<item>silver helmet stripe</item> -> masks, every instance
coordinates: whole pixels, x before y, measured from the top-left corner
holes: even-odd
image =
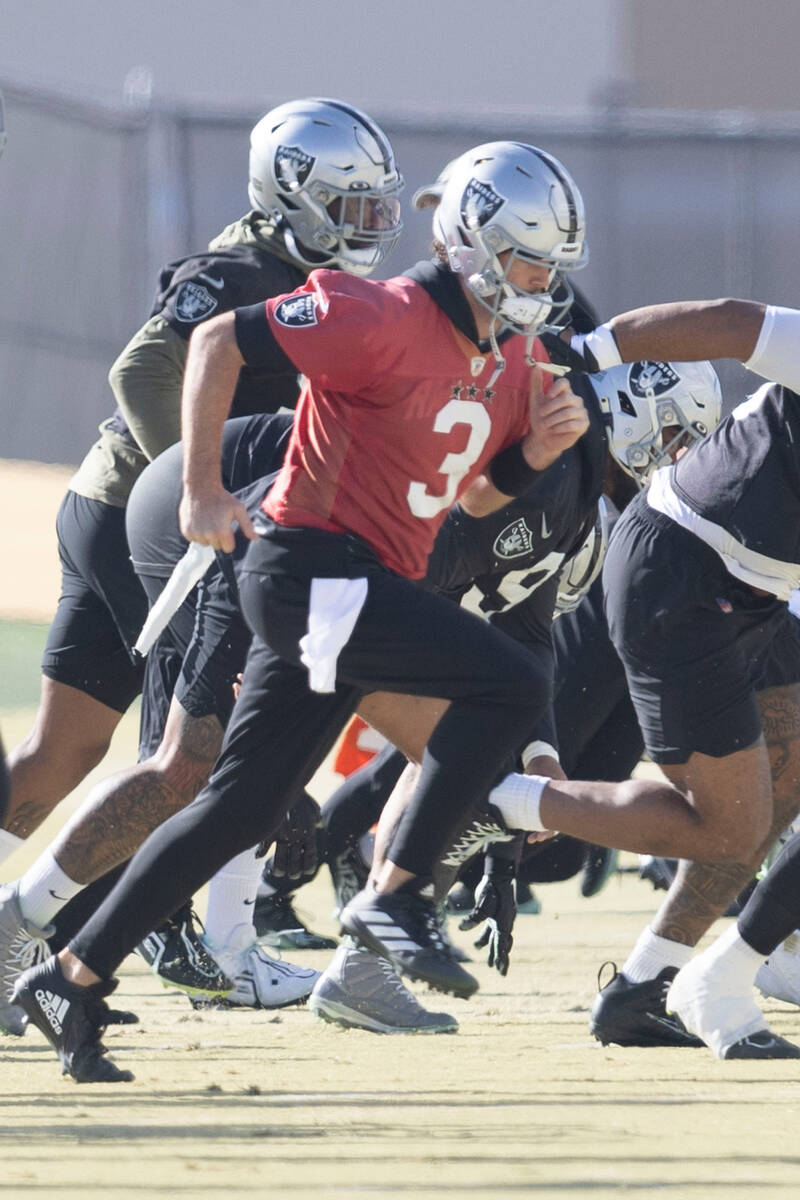
[[[561,185],[563,189],[569,212],[570,226],[567,232],[566,242],[572,242],[577,241],[579,231],[578,208],[572,188],[571,182],[562,171],[558,163],[549,155],[535,147],[520,143],[516,143],[521,149],[530,152],[549,167]]]
[[[385,135],[364,113],[339,101],[319,97],[320,102],[325,103],[347,114],[367,129],[378,145],[384,161],[384,166],[387,173],[395,170],[394,163],[394,154]]]

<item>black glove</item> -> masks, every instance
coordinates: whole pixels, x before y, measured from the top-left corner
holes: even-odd
[[[303,793],[288,812],[276,836],[274,855],[268,865],[269,873],[280,879],[286,877],[306,883],[315,876],[319,868],[318,841],[318,827],[320,823],[320,807],[307,793]]]
[[[514,881],[516,865],[512,860],[497,859],[487,856],[484,875],[476,890],[473,910],[459,923],[459,930],[470,930],[484,920],[486,925],[475,943],[476,948],[481,949],[488,946],[488,964],[490,968],[495,967],[502,976],[507,975],[513,940],[512,933],[516,912]]]

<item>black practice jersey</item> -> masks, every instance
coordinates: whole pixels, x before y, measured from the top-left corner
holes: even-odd
[[[674,492],[693,511],[731,535],[741,547],[782,564],[800,564],[800,396],[779,384],[766,384],[731,413],[721,424],[674,467],[671,481]]]
[[[134,566],[139,573],[167,577],[189,546],[178,526],[178,510],[182,493],[182,443],[177,443],[157,457],[147,468],[134,486],[127,508],[126,528]],[[232,419],[225,423],[222,442],[222,482],[227,491],[238,493],[251,511],[256,512],[268,485],[262,477],[273,475],[282,464],[293,422],[291,412]],[[257,482],[261,490],[251,502],[250,492],[242,494],[244,489],[251,488]]]
[[[157,292],[150,317],[159,316],[178,334],[187,340],[196,326],[221,313],[293,291],[304,283],[307,274],[297,266],[283,260],[260,243],[244,242],[186,257],[166,265],[161,272]],[[266,371],[244,366],[240,373],[229,415],[235,417],[295,407],[299,393],[297,372],[289,362],[284,369]],[[113,428],[118,432],[128,432],[122,412],[117,408],[113,420]]]
[[[597,503],[602,491],[607,445],[596,397],[587,376],[572,376],[572,387],[584,400],[590,419],[589,431],[538,477],[531,488],[509,505],[479,520],[471,517],[458,505],[452,510],[438,536],[429,563],[426,585],[455,599],[475,613],[498,623],[503,629],[524,641],[524,625],[532,621],[537,629],[549,626],[562,564],[581,545],[595,520]]]

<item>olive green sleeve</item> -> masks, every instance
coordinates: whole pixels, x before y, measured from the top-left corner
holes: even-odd
[[[129,429],[141,449],[150,461],[180,438],[181,390],[189,343],[179,336],[160,315],[150,319],[134,336],[110,368],[109,382]]]

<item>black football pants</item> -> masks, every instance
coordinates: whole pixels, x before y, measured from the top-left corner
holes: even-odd
[[[139,850],[119,884],[70,945],[75,954],[101,977],[109,977],[137,943],[204,883],[232,856],[261,841],[271,841],[286,811],[325,758],[362,695],[377,690],[451,699],[452,704],[433,732],[423,759],[419,785],[391,847],[391,862],[417,875],[427,875],[463,816],[492,786],[504,761],[526,737],[549,703],[552,685],[533,656],[489,624],[383,568],[356,539],[295,529],[276,551],[266,538],[251,546],[240,577],[242,608],[254,634],[240,693],[210,782],[193,803],[160,826]],[[306,633],[311,569],[318,575],[369,578],[368,596],[349,641],[339,656],[336,692],[324,695],[310,691],[307,670],[299,664],[298,640]]]

